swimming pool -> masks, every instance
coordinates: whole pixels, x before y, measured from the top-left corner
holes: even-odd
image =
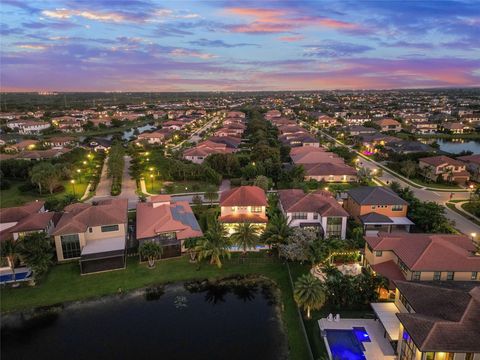
[[[30,269],[20,269],[15,271],[15,281],[24,281],[28,279],[31,275],[31,273]],[[6,272],[8,273],[0,274],[0,284],[9,283],[14,282],[14,277],[12,273],[10,272]]]
[[[364,334],[368,335],[364,328],[358,328],[354,329],[345,330],[329,329],[325,329],[326,336],[333,360],[364,360],[367,358],[364,354],[364,347],[358,337],[365,338]]]

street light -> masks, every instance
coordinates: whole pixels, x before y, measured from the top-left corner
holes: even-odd
[[[72,179],[70,182],[72,185],[74,195],[76,198],[75,184],[75,180]]]
[[[153,193],[153,185],[154,175],[152,174],[150,174],[151,184],[151,190]]]
[[[477,234],[473,232],[470,234],[473,241],[475,240]]]
[[[474,190],[474,185],[472,184],[471,183],[469,187],[470,189],[470,196],[469,198],[471,202],[472,199],[473,192]]]

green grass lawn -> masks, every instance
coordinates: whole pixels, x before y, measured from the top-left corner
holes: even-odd
[[[168,194],[182,193],[199,192],[205,192],[210,186],[215,187],[218,191],[218,186],[210,184],[205,182],[199,181],[176,181],[172,182],[168,185],[165,185],[164,182],[157,180],[151,181],[149,178],[145,177],[145,181],[146,189],[149,193],[156,194],[160,194],[163,187]],[[151,186],[153,182],[153,187]]]
[[[422,178],[415,177],[417,178],[412,178],[411,181],[413,181],[420,185],[427,187],[434,188],[457,189],[460,189],[461,187],[455,184],[447,184],[432,182],[427,182]]]
[[[22,191],[18,188],[26,182],[22,181],[11,181],[12,184],[10,188],[6,190],[0,190],[0,207],[9,207],[21,205],[28,202],[36,200],[46,200],[56,198],[61,198],[68,194],[74,194],[73,186],[68,180],[63,182],[64,190],[53,194],[46,192],[40,194],[34,191]],[[77,198],[81,198],[86,190],[87,184],[85,181],[79,182],[77,181],[74,186]]]
[[[275,258],[273,262],[252,262],[241,264],[236,261],[236,256],[232,256],[232,261],[226,261],[221,269],[203,263],[200,268],[195,264],[190,264],[186,256],[179,258],[169,259],[158,262],[153,270],[148,269],[145,264],[139,264],[136,257],[128,259],[128,265],[126,270],[117,271],[81,276],[78,263],[73,263],[58,265],[52,268],[46,277],[41,283],[34,287],[27,286],[15,289],[9,288],[2,289],[0,296],[1,302],[1,311],[6,312],[72,301],[89,299],[119,292],[132,290],[154,284],[209,278],[214,279],[236,274],[254,274],[263,275],[273,280],[281,290],[282,310],[282,317],[288,337],[290,354],[290,358],[296,360],[308,359],[308,347],[301,329],[301,324],[293,297],[286,266]],[[249,254],[249,257],[262,257],[262,254]]]

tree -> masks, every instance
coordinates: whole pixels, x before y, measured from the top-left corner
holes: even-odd
[[[411,177],[416,174],[417,169],[417,165],[414,161],[410,160],[405,160],[400,163],[400,169],[403,174],[408,178],[412,178]]]
[[[197,246],[199,239],[200,238],[187,238],[184,242],[184,247],[186,248],[190,258],[190,262],[194,262],[195,260],[196,254],[195,247]]]
[[[32,269],[35,279],[39,278],[48,271],[48,270],[53,264],[54,253],[53,252],[53,248],[49,240],[44,232],[37,232],[28,234],[19,241],[19,253],[22,260],[28,267]]]
[[[197,208],[201,208],[203,204],[203,202],[201,196],[199,194],[195,194],[192,198],[192,201],[193,205]]]
[[[244,222],[239,224],[235,228],[235,232],[231,236],[231,240],[238,246],[243,248],[243,254],[245,255],[247,252],[247,248],[254,248],[257,244],[259,240],[259,230],[257,226],[250,223]]]
[[[40,194],[44,188],[48,189],[51,195],[55,189],[60,183],[61,175],[58,168],[48,162],[41,162],[33,167],[31,170],[30,175],[31,182],[38,186]]]
[[[254,185],[259,187],[266,191],[268,190],[269,183],[269,179],[266,176],[260,175],[256,177],[256,178],[254,181]]]
[[[218,199],[218,194],[217,189],[211,186],[209,186],[205,192],[204,194],[204,198],[210,201],[210,206],[212,206],[214,200]]]
[[[316,240],[317,240],[317,236],[314,231],[303,228],[297,227],[292,230],[291,235],[287,239],[287,243],[278,245],[279,253],[280,256],[292,261],[298,261],[303,262],[311,259],[311,247]]]
[[[158,243],[151,241],[147,241],[149,242],[145,242],[140,246],[139,251],[141,258],[147,258],[148,262],[148,267],[153,269],[155,262],[156,259],[160,258],[163,253],[163,249]]]
[[[19,258],[19,242],[14,240],[10,238],[11,239],[6,239],[5,241],[1,242],[1,256],[7,259],[8,265],[10,268],[13,274],[13,281],[15,282],[16,281],[15,270],[15,266]]]
[[[418,227],[424,232],[429,233],[453,233],[454,230],[450,222],[446,219],[444,207],[434,202],[422,202],[417,200],[414,204],[410,203],[409,214],[408,212],[409,217],[415,224]]]
[[[270,216],[269,221],[267,225],[265,230],[262,235],[264,242],[271,246],[276,246],[280,244],[285,244],[288,238],[292,232],[292,228],[290,227],[286,217],[281,212],[277,212]]]
[[[220,269],[222,265],[221,259],[224,257],[230,258],[231,255],[229,250],[230,244],[225,227],[215,218],[210,224],[207,231],[202,239],[199,240],[195,249],[196,250],[199,262],[205,259],[210,259],[210,264],[215,265]]]
[[[358,171],[357,173],[359,180],[362,184],[368,184],[369,180],[370,182],[372,178],[371,169],[365,167],[361,167]]]
[[[304,309],[307,313],[307,318],[310,319],[311,317],[311,309],[316,310],[320,309],[325,303],[326,298],[324,290],[321,282],[315,277],[309,273],[307,273],[298,278],[295,284],[294,289],[294,298],[298,305]]]

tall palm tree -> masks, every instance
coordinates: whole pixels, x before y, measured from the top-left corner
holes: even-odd
[[[210,264],[216,264],[220,269],[222,265],[221,258],[225,257],[230,258],[231,255],[229,250],[230,244],[229,238],[227,236],[227,231],[223,225],[216,218],[210,225],[203,238],[199,240],[195,248],[199,261],[206,259],[210,259]]]
[[[7,239],[1,243],[1,257],[2,257],[6,258],[13,275],[13,279],[14,283],[16,281],[15,270],[15,266],[19,258],[19,242],[12,239]]]
[[[255,225],[247,222],[243,222],[235,226],[235,232],[231,235],[231,239],[235,244],[243,249],[244,256],[247,252],[247,248],[254,248],[258,244],[259,238],[259,228]]]
[[[292,228],[288,225],[290,224],[285,216],[281,213],[274,213],[269,219],[266,229],[262,235],[262,239],[271,246],[274,246],[279,244],[283,244],[287,242],[287,238],[292,234]]]
[[[307,318],[310,319],[311,317],[311,309],[317,310],[321,308],[325,304],[326,298],[324,290],[321,282],[315,277],[309,273],[307,273],[298,278],[295,284],[294,289],[294,298],[298,305],[302,307],[307,313]]]

